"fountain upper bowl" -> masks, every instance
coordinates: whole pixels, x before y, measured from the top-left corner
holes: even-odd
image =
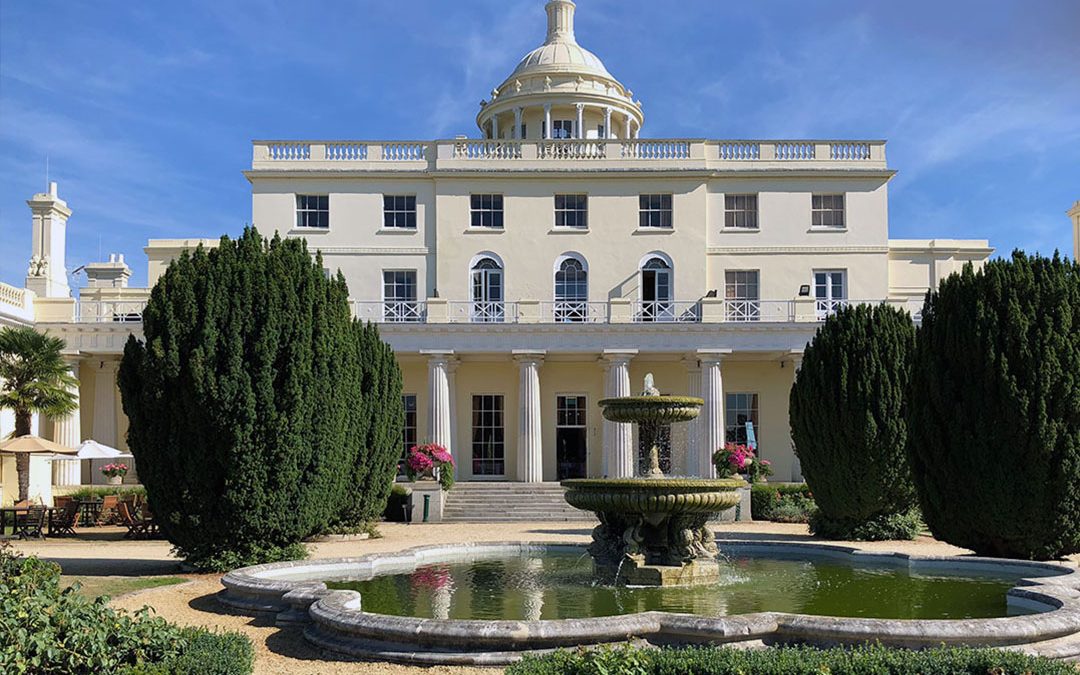
[[[580,479],[562,480],[561,485],[567,489],[565,496],[566,502],[579,509],[589,511],[616,511],[630,513],[707,513],[720,512],[737,504],[739,500],[737,489],[746,485],[745,480],[735,479],[664,478]]]
[[[597,403],[603,408],[603,416],[610,421],[624,423],[658,423],[663,424],[689,421],[697,417],[700,409],[705,404],[702,398],[679,396],[657,396],[647,395],[643,396],[608,398],[602,399]]]

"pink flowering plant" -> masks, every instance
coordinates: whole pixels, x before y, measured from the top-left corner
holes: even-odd
[[[100,471],[103,475],[109,478],[123,477],[128,473],[129,469],[127,465],[122,463],[111,463],[101,467]]]
[[[773,474],[770,461],[757,458],[753,448],[747,445],[732,443],[727,443],[712,455],[717,477],[723,478],[730,477],[736,474],[746,474],[748,479],[752,483],[761,482],[764,478]]]
[[[412,481],[425,476],[437,477],[443,489],[448,491],[454,482],[453,471],[454,461],[452,456],[447,449],[440,445],[432,443],[428,443],[413,446],[409,451],[406,461],[407,474]]]

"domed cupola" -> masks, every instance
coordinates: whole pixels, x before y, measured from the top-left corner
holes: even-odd
[[[633,101],[633,94],[611,75],[597,56],[577,43],[574,31],[575,4],[570,0],[549,0],[546,5],[547,17],[547,35],[544,44],[525,55],[508,78],[492,92],[490,101],[482,101],[477,123],[485,138],[520,139],[584,138],[636,138],[644,120],[640,101]]]

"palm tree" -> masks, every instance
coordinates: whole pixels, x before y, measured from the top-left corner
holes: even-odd
[[[30,327],[6,327],[0,330],[0,409],[12,409],[15,419],[14,438],[31,433],[32,414],[38,413],[57,419],[71,413],[78,407],[78,399],[74,391],[78,385],[77,379],[71,375],[62,354],[65,343],[63,339],[38,332]],[[18,479],[19,500],[27,500],[29,491],[29,454],[20,453],[15,456]]]

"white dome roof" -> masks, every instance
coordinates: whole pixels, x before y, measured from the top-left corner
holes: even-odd
[[[543,45],[528,53],[519,63],[510,77],[510,79],[534,72],[575,72],[595,75],[614,80],[600,59],[593,53],[575,43],[567,42],[556,42]]]

